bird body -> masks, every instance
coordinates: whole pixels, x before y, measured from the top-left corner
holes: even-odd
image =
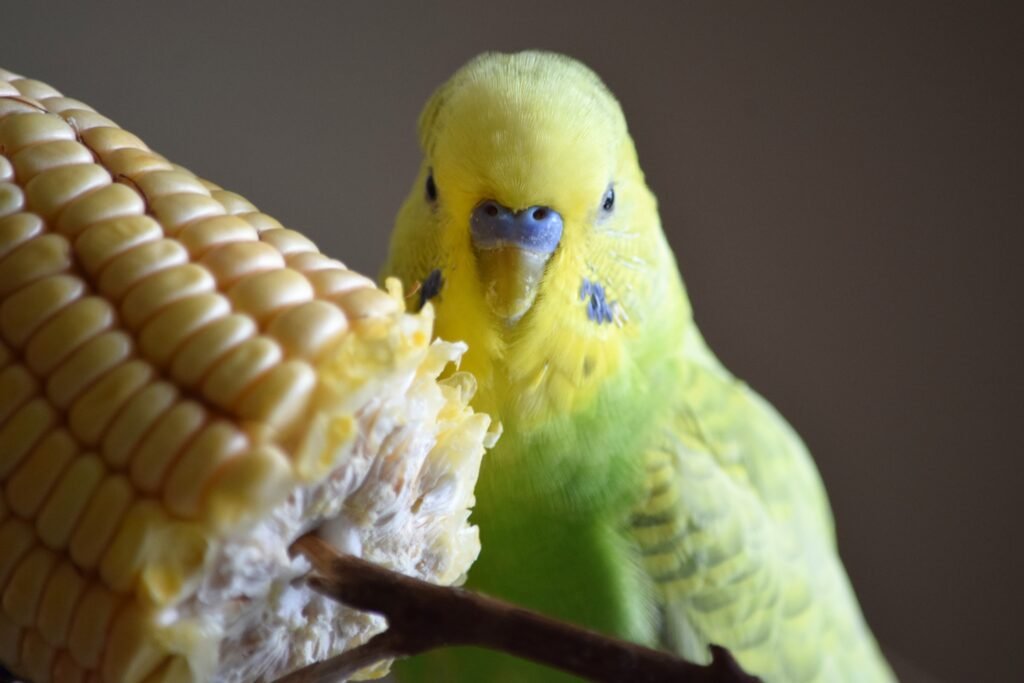
[[[597,76],[575,60],[549,53],[527,52],[514,55],[485,54],[468,63],[434,94],[420,118],[420,140],[425,157],[412,191],[399,213],[385,274],[398,276],[436,310],[436,334],[470,344],[462,366],[478,381],[473,406],[500,419],[505,432],[482,466],[474,516],[484,548],[467,581],[471,587],[594,629],[705,661],[709,642],[727,646],[747,669],[769,681],[886,681],[892,678],[865,623],[838,557],[828,502],[816,470],[802,442],[772,407],[722,366],[703,341],[619,105]],[[563,675],[492,653],[460,648],[414,660],[401,671],[406,680],[556,681]]]

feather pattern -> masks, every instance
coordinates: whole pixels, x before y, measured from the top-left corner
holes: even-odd
[[[646,571],[655,585],[662,614],[661,644],[694,659],[706,659],[707,643],[727,645],[744,665],[767,680],[806,683],[832,681],[885,681],[891,676],[867,628],[836,553],[831,517],[822,487],[806,449],[785,421],[749,387],[731,377],[712,357],[693,332],[675,374],[680,383],[674,402],[653,430],[644,452],[646,492],[630,522],[630,533],[638,547]]]

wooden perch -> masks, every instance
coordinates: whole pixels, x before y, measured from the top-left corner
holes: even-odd
[[[705,666],[688,662],[669,654],[595,633],[498,600],[463,589],[439,586],[398,574],[356,557],[341,555],[320,538],[309,535],[298,540],[292,549],[308,556],[315,569],[308,580],[312,587],[353,608],[383,615],[388,620],[388,629],[360,646],[325,661],[309,665],[279,679],[276,683],[335,683],[381,660],[410,656],[445,646],[476,646],[499,651],[537,662],[596,682],[755,683],[760,680],[743,672],[727,650],[711,645],[712,662]]]

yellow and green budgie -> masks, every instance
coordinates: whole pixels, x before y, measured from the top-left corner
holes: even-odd
[[[831,513],[819,475],[799,437],[769,404],[720,365],[701,337],[619,104],[595,73],[568,57],[544,52],[482,55],[468,63],[432,95],[418,123],[424,162],[398,217],[384,274],[397,275],[422,304],[434,306],[438,336],[469,342],[462,366],[478,379],[475,407],[500,419],[505,432],[483,464],[474,514],[484,547],[468,578],[470,587],[609,634],[673,651],[695,661],[708,660],[708,643],[727,646],[745,669],[771,683],[894,680],[861,614],[837,552]],[[458,648],[415,659],[398,668],[402,681],[568,681],[562,674],[485,650]]]

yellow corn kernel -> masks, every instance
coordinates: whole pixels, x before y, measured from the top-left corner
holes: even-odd
[[[0,307],[0,330],[11,343],[17,346],[23,346],[42,324],[58,312],[82,297],[85,287],[81,279],[68,275],[55,275],[36,282],[24,288],[7,298]]]
[[[128,290],[153,273],[188,262],[188,253],[177,240],[159,239],[154,241],[144,243],[114,258],[102,271],[99,282],[99,289],[110,298],[120,300]]]
[[[260,240],[268,243],[272,245],[281,253],[287,256],[305,253],[318,253],[315,245],[307,238],[300,233],[289,229],[278,229],[274,230],[266,230],[260,234]]]
[[[226,297],[215,293],[208,293],[188,297],[168,305],[153,316],[138,333],[138,344],[143,355],[157,366],[163,366],[167,364],[182,345],[191,335],[214,321],[226,317],[231,311],[231,306]]]
[[[35,535],[30,527],[23,521],[16,519],[8,519],[0,525],[0,547],[4,548],[5,553],[0,553],[0,591],[6,586],[10,575],[14,570],[24,554],[33,546]]]
[[[68,649],[75,660],[85,668],[94,669],[99,665],[103,647],[106,642],[110,625],[120,601],[116,595],[101,585],[95,583],[87,588],[76,611],[68,636]]]
[[[147,540],[150,545],[145,564],[138,579],[137,593],[141,599],[151,604],[166,606],[175,604],[188,589],[196,574],[207,561],[210,545],[199,525],[167,519],[151,531]]]
[[[70,246],[65,238],[56,234],[43,234],[24,243],[0,261],[0,296],[9,294],[35,280],[67,270],[71,266]]]
[[[0,118],[6,117],[14,114],[37,113],[44,109],[39,103],[33,102],[22,97],[18,91],[7,83],[3,83],[0,87]]]
[[[88,296],[78,298],[58,312],[35,334],[30,337],[26,345],[25,356],[27,364],[38,375],[48,375],[63,361],[84,344],[112,326],[115,318],[114,311],[107,301],[98,297]]]
[[[314,297],[313,288],[305,277],[297,271],[284,267],[245,276],[230,288],[229,297],[237,310],[246,312],[260,322],[267,320],[282,309],[309,301]]]
[[[12,163],[18,178],[21,182],[26,182],[45,171],[67,165],[92,163],[94,159],[90,151],[83,145],[75,140],[65,139],[59,139],[31,146],[12,156]]]
[[[279,342],[288,356],[316,360],[325,350],[330,348],[348,329],[348,321],[342,312],[335,306],[321,300],[315,299],[289,308],[274,317],[268,328],[268,334]]]
[[[70,562],[64,561],[58,565],[50,575],[43,591],[38,610],[37,624],[40,632],[51,645],[58,647],[66,644],[71,621],[77,609],[79,600],[87,585],[86,581]]]
[[[0,259],[3,259],[15,249],[43,232],[45,226],[42,220],[34,214],[22,212],[0,217]],[[5,185],[1,182],[0,189]],[[4,216],[1,210],[0,216]]]
[[[90,384],[125,360],[132,351],[131,339],[123,332],[109,331],[95,337],[73,353],[50,377],[47,383],[46,392],[52,402],[62,410],[66,410],[72,403]]]
[[[0,660],[10,666],[16,669],[11,672],[16,674],[20,673],[20,667],[17,667],[15,663],[20,661],[21,645],[24,631],[0,611]]]
[[[206,496],[204,515],[208,524],[220,529],[230,528],[245,516],[255,501],[278,498],[286,492],[293,482],[292,466],[285,454],[278,447],[268,444],[261,444],[240,457],[227,461],[216,473],[214,485],[204,492]]]
[[[46,435],[36,446],[20,467],[16,470],[7,483],[4,493],[13,511],[25,518],[33,518],[78,450],[75,442],[64,429],[59,429]]]
[[[13,155],[25,147],[55,140],[75,140],[75,132],[60,117],[40,112],[9,115],[0,120],[0,144],[8,155]]]
[[[225,214],[223,206],[207,195],[191,193],[170,194],[152,199],[150,205],[154,215],[169,235],[176,235],[183,227],[192,222],[201,219]]]
[[[252,213],[256,212],[256,207],[243,197],[233,192],[222,190],[211,191],[211,196],[223,205],[228,214],[233,215]]]
[[[150,276],[134,287],[126,294],[120,308],[123,320],[127,326],[137,329],[163,308],[180,299],[213,291],[216,283],[208,271],[195,263],[188,263],[168,268]]]
[[[160,225],[149,216],[126,216],[98,222],[81,233],[75,244],[76,255],[88,273],[95,275],[115,257],[140,245],[160,239],[163,235]]]
[[[117,614],[112,625],[109,640],[110,645],[105,654],[101,668],[102,675],[105,680],[126,683],[138,683],[154,672],[167,658],[166,652],[154,646],[145,636],[151,626],[147,621],[146,615],[135,604],[131,604]]]
[[[145,203],[138,194],[123,184],[113,183],[95,190],[73,201],[62,212],[56,226],[57,231],[71,238],[76,237],[79,233],[101,221],[127,216],[142,215],[145,209]]]
[[[79,134],[90,129],[104,127],[117,127],[116,123],[91,109],[68,107],[59,111],[60,116]],[[55,111],[53,103],[53,98],[48,98],[44,102],[48,109]]]
[[[216,191],[223,191],[222,187],[208,179],[196,176],[197,179],[204,188],[209,191],[210,195]],[[174,163],[173,170],[174,170],[192,175],[190,171],[183,166]]]
[[[143,194],[151,200],[155,198],[182,193],[190,193],[203,195],[209,197],[210,193],[196,177],[190,173],[176,170],[153,171],[142,176],[136,181],[139,189]]]
[[[257,211],[253,212],[237,214],[255,228],[261,235],[264,231],[278,229],[283,229],[284,226],[278,221],[269,215]]]
[[[235,412],[240,418],[253,421],[267,426],[275,430],[284,437],[290,433],[290,429],[307,409],[316,385],[316,374],[310,365],[303,361],[289,360],[274,366],[256,380],[243,394],[235,407]]]
[[[103,439],[100,450],[107,462],[114,468],[123,468],[129,461],[143,437],[174,402],[178,394],[174,386],[165,382],[157,382],[146,387],[127,404],[124,409],[113,421]]]
[[[67,420],[71,430],[82,443],[91,447],[98,445],[105,431],[113,419],[120,414],[126,403],[151,381],[154,375],[152,366],[140,360],[129,360],[108,373],[89,388],[72,404],[67,416]]]
[[[45,219],[55,218],[57,213],[72,200],[102,186],[111,184],[111,177],[108,171],[98,164],[89,163],[69,166],[62,166],[45,171],[28,182],[26,186],[26,198],[31,209]]]
[[[218,361],[212,371],[205,379],[202,386],[203,395],[222,408],[230,409],[241,394],[247,388],[262,374],[283,360],[280,347],[272,340],[263,336],[256,336],[244,341]]]
[[[208,372],[231,350],[253,337],[258,332],[255,323],[251,317],[239,314],[231,314],[215,320],[194,334],[178,349],[173,358],[171,368],[172,376],[186,386],[196,386]]]
[[[58,416],[53,406],[43,398],[38,397],[31,400],[18,410],[0,429],[0,481],[4,481],[46,432],[56,424]]]
[[[228,287],[246,275],[278,269],[284,267],[284,257],[271,245],[258,241],[237,241],[218,245],[203,256],[200,263],[211,271],[220,287]]]
[[[192,222],[179,233],[178,238],[187,249],[193,258],[200,258],[212,248],[232,242],[257,241],[259,237],[255,229],[242,219],[229,215],[209,217]]]
[[[10,182],[0,182],[0,218],[6,217],[19,211],[24,207],[24,194],[20,187]]]
[[[160,417],[136,450],[130,469],[133,484],[141,490],[150,493],[158,491],[168,469],[180,453],[184,445],[203,425],[206,419],[206,411],[197,403],[190,401],[182,401],[173,406]]]
[[[104,155],[103,162],[116,179],[121,177],[128,178],[134,178],[153,171],[172,170],[172,165],[160,155],[148,150],[128,147],[111,151]]]
[[[13,84],[24,97],[39,100],[54,97],[59,97],[60,93],[51,86],[43,82],[34,79],[26,78],[20,78]]]
[[[67,110],[76,109],[95,112],[90,106],[76,99],[64,96],[55,92],[46,98],[45,104],[48,111],[56,113],[62,113]],[[22,79],[21,84],[32,79]]]
[[[381,290],[367,287],[367,288],[354,289],[330,298],[336,301],[349,318],[354,320],[366,318],[378,318],[399,312],[400,305],[396,299]]]
[[[8,418],[38,392],[38,383],[28,370],[21,365],[15,364],[6,367],[0,371],[0,425],[5,424]]]
[[[359,289],[373,287],[372,281],[362,275],[348,270],[331,268],[319,270],[306,274],[319,297],[326,299],[340,295]]]
[[[187,447],[166,477],[163,486],[163,500],[172,513],[186,518],[198,515],[205,484],[224,462],[242,454],[249,446],[248,440],[243,433],[225,421],[217,420],[206,425]]]
[[[84,683],[85,679],[85,672],[67,651],[62,650],[57,652],[54,661],[52,671],[52,677],[54,681],[70,683]]]
[[[100,562],[100,575],[106,584],[116,591],[124,591],[130,587],[143,563],[146,550],[146,540],[157,527],[166,521],[162,506],[159,502],[149,498],[139,498],[130,507],[123,517],[113,540],[104,553]]]
[[[2,596],[3,611],[20,626],[26,627],[33,625],[36,621],[38,604],[44,587],[57,559],[53,552],[41,546],[37,546],[25,556],[13,573]]]
[[[104,475],[105,468],[100,460],[93,455],[85,455],[76,459],[66,471],[47,500],[36,519],[36,529],[41,539],[48,547],[58,550],[65,548],[68,540],[93,492]]]
[[[27,629],[22,640],[21,649],[21,658],[27,677],[33,681],[40,683],[60,680],[52,677],[54,661],[56,653],[54,649],[44,641],[37,631]],[[59,683],[65,683],[62,679]]]
[[[344,270],[344,265],[338,261],[318,252],[299,251],[288,254],[285,259],[286,263],[289,267],[306,274],[321,270],[331,269]]]
[[[98,127],[82,132],[81,139],[94,153],[105,154],[112,151],[128,148],[144,150],[148,148],[138,137],[122,129],[113,127]]]
[[[91,498],[70,540],[69,553],[76,566],[89,570],[94,569],[117,529],[125,512],[134,498],[134,491],[128,479],[122,475],[112,475],[102,481]]]

